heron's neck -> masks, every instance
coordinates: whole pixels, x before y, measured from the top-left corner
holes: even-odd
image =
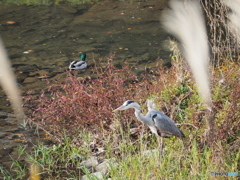
[[[145,115],[144,117],[141,113],[141,108],[136,108],[135,106],[134,110],[135,108],[135,112],[134,112],[136,117],[137,117],[138,120],[144,123],[145,119]]]
[[[146,116],[143,116],[141,113],[141,108],[138,108],[134,107],[135,111],[135,115],[139,121],[140,121],[145,124],[150,128],[152,132],[158,136],[158,133],[156,129],[152,120],[148,118],[146,114]]]

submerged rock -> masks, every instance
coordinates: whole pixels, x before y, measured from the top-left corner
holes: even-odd
[[[24,84],[33,83],[37,81],[38,79],[35,77],[29,77],[25,78],[23,82]]]

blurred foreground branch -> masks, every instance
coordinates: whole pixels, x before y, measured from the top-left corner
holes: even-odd
[[[17,84],[16,79],[12,70],[11,67],[10,61],[8,57],[1,38],[0,39],[0,83],[2,86],[8,97],[9,98],[14,110],[15,114],[18,119],[19,120],[23,120],[24,116],[24,113],[22,107],[22,103]]]
[[[181,1],[172,0],[170,3],[171,10],[169,10],[163,14],[163,24],[167,30],[177,38],[180,42],[182,46],[183,53],[188,63],[191,68],[193,74],[199,91],[200,96],[207,106],[208,111],[207,114],[206,141],[210,143],[214,141],[215,138],[214,133],[214,113],[212,113],[212,104],[210,87],[209,78],[208,67],[209,63],[209,52],[208,41],[206,33],[206,27],[200,6],[200,3],[197,1]]]

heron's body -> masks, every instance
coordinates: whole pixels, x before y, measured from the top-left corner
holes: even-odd
[[[184,138],[185,136],[182,131],[178,129],[174,122],[167,116],[164,114],[160,112],[161,113],[154,114],[152,117],[155,126],[160,132],[163,137],[175,136],[180,138]]]
[[[80,54],[79,59],[80,57],[80,61],[72,61],[69,66],[70,71],[73,70],[82,70],[87,68],[86,55],[85,51],[84,53]]]
[[[155,135],[165,137],[176,136],[181,138],[185,137],[183,133],[180,131],[172,120],[162,112],[159,111],[155,109],[155,104],[150,100],[148,100],[148,113],[144,117],[141,113],[141,109],[138,103],[129,100],[125,102],[124,101],[123,105],[114,110],[114,112],[120,110],[125,110],[130,108],[134,108],[135,110],[135,115],[139,121],[140,121],[147,125],[150,129]]]

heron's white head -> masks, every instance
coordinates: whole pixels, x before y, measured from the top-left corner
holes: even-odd
[[[121,106],[114,110],[113,111],[113,112],[125,110],[127,109],[132,108],[136,109],[141,110],[141,109],[138,103],[135,102],[131,100],[128,100],[124,102]]]

